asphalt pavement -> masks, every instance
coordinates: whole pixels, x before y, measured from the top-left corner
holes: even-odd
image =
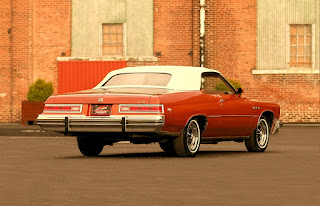
[[[36,124],[27,125],[22,125],[19,123],[7,123],[9,124],[4,123],[0,124],[0,136],[64,136],[64,135],[59,133],[53,132],[44,131],[44,130],[40,128],[40,126]]]
[[[269,146],[264,153],[251,153],[247,152],[243,143],[225,142],[214,145],[201,145],[199,154],[194,158],[179,158],[167,156],[160,148],[158,144],[138,145],[123,143],[118,143],[111,147],[106,145],[99,157],[90,158],[82,156],[77,147],[75,138],[62,136],[47,136],[38,131],[36,135],[0,135],[0,205],[269,205],[320,205],[320,172],[319,158],[320,150],[320,126],[288,126],[284,125],[277,135],[271,137]],[[24,128],[21,130],[33,130]]]

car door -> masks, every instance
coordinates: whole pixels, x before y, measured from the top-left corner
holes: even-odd
[[[202,133],[202,137],[219,137],[219,131],[221,118],[221,114],[220,97],[221,99],[220,95],[212,94],[203,91],[205,98],[206,103],[206,107],[202,108],[207,117],[207,127],[203,134]]]
[[[211,133],[215,135],[213,136],[226,137],[242,136],[247,134],[251,124],[253,120],[252,113],[252,106],[250,102],[245,98],[241,97],[241,94],[236,94],[235,89],[231,85],[223,76],[218,73],[208,72],[202,73],[202,83],[201,88],[207,93],[215,97],[218,103],[219,107],[219,114],[216,109],[217,114],[211,114],[208,119],[209,123],[214,119],[214,121],[219,123],[219,128],[214,128],[215,132],[211,131]],[[217,107],[216,104],[212,104],[212,107]]]
[[[219,130],[220,135],[225,137],[244,136],[248,136],[248,131],[253,121],[253,112],[251,103],[247,99],[242,97],[238,94],[226,94],[221,96],[220,102],[221,110],[221,121]]]

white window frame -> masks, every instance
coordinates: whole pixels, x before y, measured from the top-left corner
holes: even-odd
[[[287,24],[286,29],[286,65],[287,65],[286,69],[288,70],[293,69],[306,70],[311,69],[315,69],[315,24],[311,24],[305,23],[300,25],[311,25],[311,48],[311,56],[312,64],[311,68],[305,67],[291,67],[290,64],[290,29],[290,25],[297,24],[295,23],[290,23],[292,24]]]
[[[103,55],[103,25],[106,24],[113,24],[111,23],[102,23],[101,25],[100,23],[99,30],[99,52],[100,56],[105,57],[122,57],[122,55]],[[126,50],[127,46],[126,41],[126,23],[116,23],[118,24],[122,24],[123,26],[123,56],[126,57]]]

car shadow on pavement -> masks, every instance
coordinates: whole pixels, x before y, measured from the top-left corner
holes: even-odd
[[[58,157],[54,159],[86,159],[91,158],[95,159],[104,158],[113,158],[111,159],[118,158],[144,158],[148,159],[152,158],[180,158],[173,155],[168,154],[164,152],[148,152],[144,153],[133,153],[113,154],[106,154],[100,155],[96,157],[88,157],[80,155],[78,156],[72,156]],[[226,157],[244,155],[255,155],[266,154],[264,153],[250,153],[246,151],[199,151],[195,158],[206,158],[210,157],[215,158]]]

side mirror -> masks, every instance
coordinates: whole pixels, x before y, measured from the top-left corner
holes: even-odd
[[[245,91],[241,88],[238,88],[236,92],[238,94],[240,94],[244,92]]]

